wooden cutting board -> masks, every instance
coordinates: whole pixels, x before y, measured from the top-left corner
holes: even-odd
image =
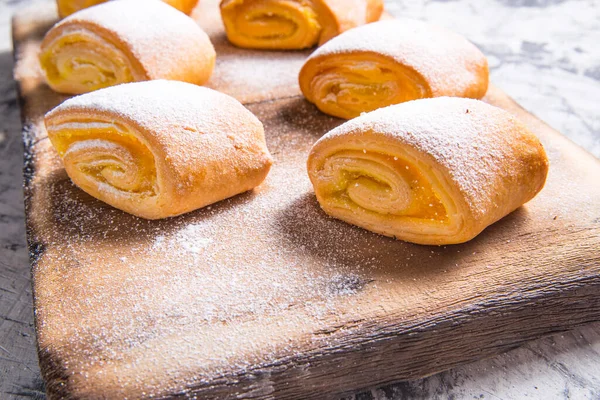
[[[600,319],[600,162],[518,106],[499,89],[492,87],[484,100],[512,112],[541,137],[552,162],[547,186],[536,199],[492,226],[468,244],[439,247],[420,246],[384,238],[327,217],[316,203],[305,169],[306,156],[313,142],[343,121],[323,115],[300,96],[296,78],[307,52],[260,52],[237,49],[227,44],[218,15],[216,0],[204,0],[194,16],[210,34],[218,51],[218,64],[210,86],[235,96],[262,120],[276,162],[266,182],[256,190],[180,217],[161,221],[145,221],[115,210],[85,194],[70,182],[46,136],[41,120],[46,111],[66,98],[51,92],[41,79],[36,55],[41,37],[55,19],[53,8],[26,10],[14,18],[15,75],[19,83],[24,128],[26,212],[33,273],[36,323],[41,366],[50,398],[107,398],[170,397],[282,399],[331,398],[359,388],[425,376],[504,351],[539,336]]]

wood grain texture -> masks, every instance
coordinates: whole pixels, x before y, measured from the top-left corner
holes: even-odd
[[[515,114],[541,137],[552,163],[547,186],[538,197],[464,245],[441,247],[419,246],[384,238],[329,218],[318,208],[303,165],[312,142],[343,121],[323,115],[299,95],[295,76],[306,54],[290,53],[283,57],[229,47],[218,25],[210,26],[205,21],[215,21],[216,3],[207,0],[195,14],[210,33],[221,56],[211,85],[242,100],[264,123],[269,147],[277,161],[266,183],[257,190],[178,218],[161,221],[144,221],[115,210],[80,191],[70,183],[40,123],[43,113],[62,100],[41,82],[35,56],[40,39],[52,20],[52,13],[26,13],[15,18],[16,74],[20,86],[27,157],[25,169],[29,242],[33,256],[34,296],[40,361],[50,398],[196,397],[203,398],[329,398],[354,389],[424,376],[504,351],[536,337],[600,319],[600,163],[514,103],[493,86],[485,100]]]

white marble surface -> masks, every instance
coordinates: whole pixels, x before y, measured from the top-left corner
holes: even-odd
[[[492,80],[525,107],[598,157],[600,153],[600,0],[389,0],[387,9],[397,16],[407,16],[436,22],[462,33],[473,41],[488,55],[492,69]],[[16,8],[29,4],[34,0],[0,0],[0,399],[21,398],[45,398],[37,364],[21,185],[22,151],[19,114],[12,76],[12,60],[10,34],[10,17]],[[350,396],[356,400],[421,398],[428,399],[600,399],[600,322],[541,339],[497,357],[465,366],[421,380],[372,389]]]

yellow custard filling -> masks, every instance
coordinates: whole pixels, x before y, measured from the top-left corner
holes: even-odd
[[[140,194],[153,195],[156,191],[156,167],[154,157],[150,150],[136,137],[121,126],[115,124],[101,123],[67,123],[55,133],[51,137],[53,145],[63,160],[67,168],[95,181],[107,184],[121,191]]]
[[[444,223],[448,222],[448,215],[444,204],[420,169],[407,160],[397,157],[385,154],[351,150],[339,152],[329,157],[325,167],[334,170],[332,179],[322,193],[326,202],[341,207],[360,210],[360,211],[402,218],[411,218]]]
[[[115,85],[135,81],[127,58],[119,49],[93,33],[81,31],[68,33],[58,38],[48,46],[40,55],[40,63],[45,72],[48,84],[68,93],[83,93]]]
[[[239,46],[252,48],[275,49],[299,49],[311,47],[318,43],[322,29],[311,1],[265,0],[233,0],[221,5],[221,12],[230,41]]]
[[[347,119],[355,118],[364,112],[369,112],[387,106],[430,96],[430,91],[423,78],[413,70],[378,55],[361,54],[363,55],[329,56],[318,63],[313,72],[310,83],[311,100],[325,113]]]

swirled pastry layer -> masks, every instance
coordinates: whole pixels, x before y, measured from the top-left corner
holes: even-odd
[[[482,98],[487,91],[489,76],[487,59],[475,46],[458,34],[423,22],[407,19],[397,19],[377,22],[353,29],[333,39],[315,51],[309,58],[300,72],[299,81],[301,89],[306,98],[325,113],[342,118],[349,119],[378,108],[415,99],[446,96]]]
[[[57,6],[60,18],[63,18],[83,9],[109,1],[110,0],[57,0]],[[166,3],[189,15],[198,2],[198,0],[161,0]],[[144,0],[140,6],[141,9],[146,3]]]
[[[121,210],[148,219],[158,219],[185,213],[254,188],[264,180],[273,161],[266,147],[262,123],[236,100],[213,90],[181,82],[157,80],[116,86],[69,99],[47,114],[45,120],[50,140],[61,158],[69,176],[74,183],[89,194]]]
[[[220,5],[222,17],[229,41],[238,47],[265,49],[301,49],[324,43],[340,33],[357,26],[379,20],[383,11],[383,0],[222,0]]]
[[[167,79],[202,84],[209,79],[215,64],[215,51],[206,33],[190,18],[159,1],[148,1],[140,8],[140,0],[120,0],[105,3],[69,16],[54,26],[46,35],[41,45],[40,62],[48,84],[53,90],[64,93],[79,94],[123,83],[156,79]]]
[[[413,101],[376,110],[350,121],[328,133],[315,144],[308,158],[308,172],[321,207],[332,216],[374,232],[415,243],[441,245],[465,242],[475,237],[484,229],[533,198],[543,188],[548,170],[548,161],[544,150],[538,139],[509,114],[502,110],[477,100],[443,97]]]

